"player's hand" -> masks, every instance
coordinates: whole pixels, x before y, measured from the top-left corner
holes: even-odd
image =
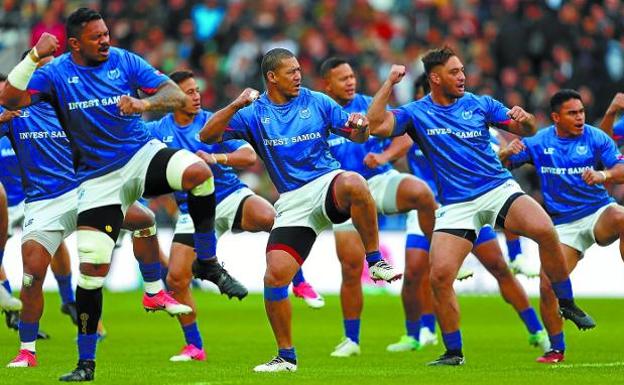
[[[591,186],[605,183],[607,179],[607,174],[603,171],[598,171],[590,169],[587,169],[583,172],[582,177],[583,181],[587,184]]]
[[[0,124],[8,122],[12,119],[21,115],[21,110],[9,110],[5,109],[0,115]]]
[[[531,115],[522,108],[518,106],[513,106],[507,113],[508,116],[512,119],[520,123],[526,122],[530,119]]]
[[[358,113],[354,113],[350,114],[346,124],[349,127],[353,129],[360,130],[364,130],[368,129],[369,122],[366,116],[362,114]]]
[[[398,83],[402,80],[406,73],[406,66],[402,65],[393,64],[391,67],[390,72],[388,76],[388,79],[393,85]]]
[[[259,91],[252,88],[246,88],[232,103],[238,110],[250,104],[258,98],[260,94]]]
[[[369,168],[373,169],[386,164],[387,162],[388,164],[388,159],[385,157],[383,153],[382,154],[376,153],[368,153],[365,157],[363,163]]]
[[[209,165],[213,165],[218,163],[216,158],[214,154],[210,153],[208,153],[202,150],[198,150],[195,155],[197,155]]]
[[[525,144],[520,140],[519,139],[515,139],[510,142],[506,148],[507,151],[514,155],[518,154],[524,151],[526,148]]]
[[[607,113],[615,113],[620,111],[624,109],[624,93],[617,93],[614,97],[610,104],[608,108]]]
[[[122,95],[117,105],[122,115],[130,115],[140,113],[142,113],[146,111],[149,104],[146,100],[139,99],[126,95]]]
[[[35,46],[39,59],[49,56],[53,55],[57,51],[59,44],[57,37],[49,33],[45,32],[41,35]]]

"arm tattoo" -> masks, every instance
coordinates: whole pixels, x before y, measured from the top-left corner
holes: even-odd
[[[171,81],[168,81],[161,85],[155,94],[145,99],[149,104],[148,111],[171,111],[177,108],[182,108],[185,104],[186,97],[177,85]]]

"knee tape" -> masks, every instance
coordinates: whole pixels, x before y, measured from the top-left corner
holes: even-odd
[[[182,182],[184,170],[192,164],[203,161],[199,157],[187,150],[179,150],[171,156],[166,167],[166,177],[170,187],[176,190],[182,190]]]
[[[78,230],[77,235],[77,240],[80,263],[107,264],[111,262],[111,257],[115,244],[115,243],[109,236],[102,232],[89,230]]]
[[[193,196],[201,197],[202,196],[207,196],[211,194],[215,191],[214,180],[214,178],[215,177],[211,176],[202,183],[193,188],[190,192]]]
[[[474,244],[476,246],[494,239],[498,239],[495,230],[490,226],[485,226],[483,227],[482,227],[478,234],[477,238]]]
[[[91,290],[98,289],[103,287],[105,281],[105,277],[96,277],[90,276],[80,273],[78,280],[78,286],[84,289]]]
[[[406,243],[405,247],[408,248],[420,249],[424,250],[428,252],[430,247],[430,243],[428,239],[423,235],[413,234],[408,234],[406,238]]]
[[[270,287],[264,286],[264,296],[265,300],[273,302],[278,301],[285,300],[288,296],[288,285],[281,287]]]
[[[152,226],[146,228],[133,231],[133,237],[136,238],[145,238],[150,237],[156,235],[157,231],[156,225],[152,225]]]

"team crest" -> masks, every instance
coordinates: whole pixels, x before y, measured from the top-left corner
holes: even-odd
[[[307,119],[311,117],[311,113],[309,109],[307,108],[300,110],[300,112],[299,114],[301,119]]]
[[[107,76],[110,80],[115,80],[119,78],[120,76],[120,70],[116,68],[116,69],[108,71]]]
[[[472,118],[473,114],[473,112],[472,111],[468,111],[464,110],[461,115],[464,120],[468,120]]]
[[[586,154],[588,151],[588,150],[587,146],[581,145],[580,145],[576,147],[576,150],[577,154],[582,155]]]

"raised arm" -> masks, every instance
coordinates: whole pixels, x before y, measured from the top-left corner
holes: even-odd
[[[364,164],[370,168],[375,168],[383,165],[389,162],[394,162],[406,154],[413,144],[413,140],[407,135],[402,135],[394,138],[389,146],[381,153],[368,153],[364,159]]]
[[[405,75],[405,66],[401,65],[392,65],[390,72],[386,80],[378,91],[374,96],[367,113],[370,127],[370,134],[377,136],[386,137],[391,136],[393,131],[395,122],[393,114],[386,109],[390,99],[394,85],[400,82]]]
[[[44,32],[41,36],[36,44],[25,58],[12,69],[7,78],[7,82],[4,88],[0,94],[0,104],[10,109],[16,109],[31,104],[31,100],[30,95],[27,91],[28,84],[37,66],[40,59],[50,56],[58,49],[58,40],[54,35]]]
[[[221,164],[241,169],[250,167],[255,164],[257,157],[256,152],[250,146],[246,145],[241,147],[234,151],[229,153],[210,153],[200,150],[197,153],[205,162],[211,165],[214,164]]]
[[[506,167],[510,167],[510,158],[514,155],[520,154],[527,149],[523,142],[518,139],[514,139],[505,147],[500,149],[498,153],[499,158],[502,164]]]
[[[137,113],[142,113],[150,111],[173,111],[174,109],[184,107],[187,98],[177,84],[169,80],[160,85],[155,93],[147,98],[139,99],[126,95],[121,96],[118,105],[121,113],[129,115]]]
[[[509,110],[507,114],[511,120],[507,128],[508,131],[517,135],[524,137],[529,136],[533,136],[537,131],[537,124],[536,119],[534,115],[529,113],[522,108],[518,106],[514,106]]]
[[[200,141],[207,143],[213,143],[221,141],[222,136],[232,118],[236,112],[248,105],[257,99],[260,93],[257,90],[250,88],[246,88],[237,98],[228,105],[214,113],[199,132]]]
[[[599,126],[601,129],[611,137],[613,137],[613,130],[615,119],[617,115],[624,107],[624,93],[617,93],[614,97],[609,106]]]

